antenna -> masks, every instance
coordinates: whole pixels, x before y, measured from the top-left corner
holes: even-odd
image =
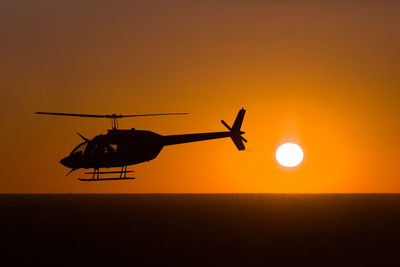
[[[186,115],[190,113],[159,113],[141,114],[127,115],[107,114],[103,115],[93,114],[83,114],[67,113],[63,113],[43,112],[37,112],[34,114],[47,115],[70,116],[78,117],[99,118],[107,118],[111,119],[111,124],[112,130],[116,130],[118,127],[118,118],[135,117],[155,116],[176,115]]]

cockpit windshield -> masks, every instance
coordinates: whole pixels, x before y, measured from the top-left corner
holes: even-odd
[[[87,142],[84,142],[80,144],[71,152],[71,156],[73,154],[78,154],[83,155],[84,152],[87,146]]]

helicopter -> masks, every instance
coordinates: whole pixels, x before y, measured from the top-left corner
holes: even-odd
[[[240,109],[231,128],[223,119],[221,122],[229,131],[171,135],[161,135],[148,130],[124,129],[118,129],[118,119],[130,117],[156,116],[173,115],[185,115],[189,113],[162,113],[144,114],[126,115],[108,114],[104,115],[44,112],[36,112],[35,114],[45,115],[68,116],[94,118],[107,118],[111,119],[111,127],[106,134],[97,135],[93,139],[89,139],[76,132],[84,141],[76,146],[69,155],[60,160],[61,164],[71,169],[67,175],[79,169],[93,169],[93,172],[85,172],[85,174],[91,174],[92,178],[77,178],[81,181],[129,180],[135,177],[127,177],[127,173],[134,172],[127,170],[127,166],[146,162],[155,159],[161,151],[164,146],[230,137],[238,150],[245,150],[245,146],[243,142],[248,142],[242,135],[246,132],[241,131],[241,127],[246,110]],[[120,174],[119,177],[110,178],[108,177],[100,177],[100,174]],[[121,171],[100,171],[101,168],[112,168],[119,167]]]

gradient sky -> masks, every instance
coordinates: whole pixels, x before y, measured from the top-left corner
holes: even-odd
[[[143,192],[256,192],[302,192],[306,193],[343,192],[400,192],[400,49],[400,1],[66,1],[28,1],[2,0],[0,4],[0,109],[2,118],[0,160],[0,192],[16,193]],[[78,174],[64,176],[69,170],[57,162],[81,142],[75,130],[90,138],[106,131],[110,124],[108,120],[97,119],[52,117],[33,115],[35,111],[93,113],[129,113],[190,112],[190,116],[128,119],[120,120],[120,128],[148,129],[161,134],[175,134],[226,130],[220,122],[222,118],[231,124],[241,106],[248,109],[243,126],[249,151],[239,152],[229,139],[225,139],[166,147],[154,161],[129,167],[135,171],[136,181],[87,183],[77,181]],[[301,165],[293,169],[286,169],[277,165],[274,155],[276,149],[282,142],[296,142],[304,148],[305,158]]]

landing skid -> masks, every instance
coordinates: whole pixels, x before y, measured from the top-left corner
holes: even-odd
[[[127,166],[123,166],[121,170],[122,171],[110,171],[100,172],[99,169],[94,169],[94,171],[92,172],[87,172],[84,174],[92,174],[92,178],[78,178],[79,181],[101,181],[120,180],[132,180],[136,178],[132,177],[126,177],[126,174],[134,171],[129,171],[127,170]],[[99,175],[102,174],[110,174],[113,173],[119,173],[120,175],[120,177],[113,177],[115,178],[110,177],[100,178]]]
[[[135,179],[134,177],[130,177],[122,178],[116,177],[118,178],[101,178],[97,179],[87,178],[78,178],[79,181],[101,181],[118,180],[131,180]]]

